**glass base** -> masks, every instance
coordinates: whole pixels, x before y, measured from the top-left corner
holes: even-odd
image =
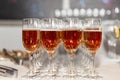
[[[80,77],[82,76],[78,75],[77,71],[73,69],[70,70],[66,72],[67,73],[63,75],[63,77],[74,78]]]
[[[103,80],[103,77],[101,76],[97,73],[90,73],[86,75],[83,77],[91,80]]]
[[[56,76],[58,73],[58,71],[56,69],[52,68],[48,68],[44,70],[43,70],[41,74],[42,75],[52,77]]]
[[[36,77],[36,73],[35,73],[32,71],[28,71],[26,75],[22,76],[21,78],[27,79],[31,79],[35,77]]]

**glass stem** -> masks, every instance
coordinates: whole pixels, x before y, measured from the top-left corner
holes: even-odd
[[[30,72],[34,74],[36,71],[36,67],[35,69],[36,65],[36,53],[34,51],[31,57],[30,55]]]
[[[49,59],[49,65],[51,69],[52,67],[52,56],[50,56]]]
[[[95,52],[91,53],[93,54],[92,57],[92,75],[95,75]]]
[[[37,68],[37,54],[38,52],[36,52],[38,51],[34,52],[33,56],[34,54],[33,59],[33,66],[35,74],[37,71],[38,73]]]
[[[95,74],[95,58],[93,58],[93,74]]]
[[[31,55],[29,61],[30,61],[29,65],[29,69],[32,70],[32,56]]]
[[[54,68],[53,63],[52,56],[53,55],[49,56],[49,70],[48,71],[50,75],[54,75]]]
[[[29,75],[28,73],[29,76],[33,76],[34,72],[33,60],[33,56],[30,56],[29,61],[30,61],[29,66]]]
[[[74,57],[71,57],[70,62],[71,64],[70,65],[73,72],[74,65],[73,58]]]
[[[70,75],[73,76],[76,74],[74,63],[74,51],[69,52],[73,55],[71,56],[70,57]]]
[[[94,79],[103,78],[97,74],[99,73],[96,73],[95,60],[95,52],[91,53],[93,54],[92,57],[92,69],[90,75],[92,76],[90,77]]]

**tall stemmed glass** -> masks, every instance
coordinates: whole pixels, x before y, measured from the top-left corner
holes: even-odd
[[[66,74],[70,77],[74,77],[77,76],[76,67],[75,69],[74,63],[74,59],[76,51],[77,50],[79,45],[81,41],[82,35],[82,29],[81,31],[82,27],[81,29],[82,26],[80,26],[81,24],[80,20],[77,18],[63,18],[64,24],[63,29],[62,27],[61,35],[63,43],[65,49],[68,53],[70,58],[70,68],[69,66],[68,74]]]
[[[46,76],[55,76],[56,75],[56,71],[55,66],[53,63],[52,57],[53,59],[54,56],[52,55],[54,55],[57,49],[57,47],[60,42],[60,30],[57,26],[56,24],[55,26],[55,20],[57,19],[53,18],[44,18],[42,19],[43,23],[43,26],[42,26],[40,31],[41,41],[43,47],[46,51],[48,55],[49,60],[48,69],[49,67],[48,71],[48,75]]]
[[[26,75],[25,77],[34,77],[36,75],[35,72],[35,66],[34,62],[35,64],[34,57],[33,56],[36,51],[40,45],[39,32],[38,25],[37,27],[39,19],[35,18],[27,18],[23,19],[23,20],[22,24],[23,22],[22,29],[22,41],[24,48],[28,51],[29,55],[29,62],[30,60],[29,66],[29,70]]]
[[[98,47],[99,49],[102,41],[102,35],[101,20],[100,19],[90,18],[85,20],[86,22],[86,26],[85,24],[83,32],[84,42],[84,46],[88,51],[90,54],[90,56],[92,60],[92,69],[91,69],[89,74],[86,76],[93,79],[99,78],[97,77],[101,77],[97,74],[96,75],[95,66],[95,59],[94,61],[96,52],[98,49]]]
[[[113,28],[114,31],[112,32],[114,32],[113,37],[114,35],[114,40],[115,42],[111,45],[115,47],[114,48],[112,47],[114,49],[112,49],[114,53],[110,56],[113,58],[116,58],[118,60],[118,64],[120,64],[120,52],[119,48],[120,44],[120,20],[115,20]]]

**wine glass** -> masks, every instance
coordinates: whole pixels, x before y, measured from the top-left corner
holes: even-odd
[[[101,20],[96,18],[91,18],[84,20],[86,21],[86,25],[84,26],[83,33],[84,42],[84,46],[88,51],[90,54],[89,54],[92,60],[92,67],[90,71],[90,72],[86,77],[94,79],[98,79],[100,76],[96,73],[95,66],[95,59],[94,61],[95,57],[96,51],[99,49],[102,41],[102,31],[101,24]]]
[[[53,60],[52,60],[54,56],[53,55],[55,54],[58,47],[58,45],[60,42],[60,30],[56,24],[56,20],[55,22],[56,18],[43,18],[42,21],[42,26],[40,32],[41,42],[43,47],[46,51],[48,55],[49,61],[48,66],[49,70],[48,68],[48,72],[47,76],[55,76],[57,73],[56,74],[57,70],[56,72],[56,67],[53,63]]]
[[[120,23],[119,25],[119,20],[114,20],[110,22],[105,24],[105,29],[104,30],[105,34],[104,45],[105,49],[107,52],[106,56],[107,54],[107,58],[108,57],[112,59],[116,58],[117,57],[116,53],[117,43],[119,40],[119,27]],[[106,28],[107,26],[107,30]]]
[[[75,67],[74,64],[74,59],[76,51],[77,50],[79,45],[81,41],[82,35],[82,33],[81,26],[82,28],[80,20],[77,18],[63,18],[64,24],[64,25],[61,32],[62,41],[65,49],[68,53],[68,55],[70,58],[70,64],[67,76],[69,77],[73,77],[77,76],[77,72]]]
[[[29,55],[29,62],[30,60],[29,66],[29,70],[25,76],[26,77],[35,77],[36,73],[35,75],[35,60],[33,55],[37,52],[36,51],[40,45],[40,43],[39,30],[37,24],[38,26],[39,19],[35,18],[27,18],[23,19],[23,20],[22,24],[23,22],[22,27],[22,41],[24,48],[28,51]]]
[[[114,47],[114,53],[115,54],[111,55],[111,57],[116,59],[120,65],[120,49],[119,51],[120,43],[120,20],[115,20],[114,22],[113,31],[113,35],[115,40]]]

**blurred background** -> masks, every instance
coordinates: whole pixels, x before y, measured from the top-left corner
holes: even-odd
[[[120,9],[119,11],[120,5],[119,6],[120,2],[119,0],[1,0],[0,3],[0,19],[22,19],[28,17],[35,17],[39,18],[44,17],[67,17],[65,16],[76,17],[82,18],[91,17],[100,17],[104,19],[114,19],[119,18],[120,14],[119,15]]]

